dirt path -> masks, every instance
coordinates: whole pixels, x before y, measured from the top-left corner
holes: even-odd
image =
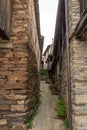
[[[37,115],[34,121],[34,124],[32,130],[65,130],[63,124],[62,120],[58,119],[55,119],[56,115],[55,108],[55,104],[57,97],[57,96],[51,94],[49,87],[50,86],[43,81],[41,81],[41,90],[42,98],[42,102]]]

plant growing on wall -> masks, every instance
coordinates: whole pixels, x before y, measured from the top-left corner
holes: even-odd
[[[33,111],[33,113],[31,115],[27,120],[27,130],[32,129],[34,119],[36,116],[38,112],[38,109],[41,103],[41,95],[42,94],[38,93],[38,100],[36,106]]]

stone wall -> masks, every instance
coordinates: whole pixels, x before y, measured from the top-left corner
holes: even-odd
[[[77,39],[77,38],[74,37],[71,41],[70,39],[70,66],[71,72],[70,70],[71,76],[71,86],[72,104],[72,122],[73,130],[87,130],[87,38],[83,40],[82,38]],[[66,55],[66,51],[65,49],[64,53],[61,66],[61,73],[59,79],[61,79],[60,82],[59,80],[60,84],[58,83],[58,87],[59,91],[61,91],[62,98],[63,98],[65,102],[67,107],[67,112],[68,110],[68,89],[67,80],[68,82],[67,75],[67,66]],[[79,0],[69,0],[69,36],[71,36],[74,31],[75,28],[80,18],[80,7]],[[57,73],[57,77],[58,75],[59,62],[57,66],[56,65]]]
[[[82,40],[81,38],[79,39],[73,38],[70,42],[70,46],[71,62],[71,79],[72,95],[72,112],[73,126],[73,130],[86,130],[87,128],[87,90],[86,92],[87,88],[87,43],[86,45],[87,41],[87,40]],[[70,16],[70,23],[69,21],[70,25],[69,25],[70,27],[70,32],[71,34],[74,30],[80,18],[80,8],[79,1],[77,0],[71,0],[70,3],[70,10],[69,8]]]
[[[36,6],[33,4],[29,9],[29,0],[14,0],[12,3],[12,13],[11,32],[11,36],[9,41],[0,40],[0,45],[0,130],[26,130],[27,124],[27,118],[32,114],[33,110],[36,105],[38,100],[39,80],[39,75],[40,55],[40,45],[36,25],[37,25],[35,17],[35,11],[33,6]],[[30,31],[31,24],[30,23],[30,18],[33,25],[31,29],[34,30],[34,34],[32,35]],[[34,17],[34,19],[30,17],[33,17],[31,14],[33,10]],[[33,40],[31,40],[31,38],[34,39],[36,38],[33,45]],[[32,0],[31,4],[35,2]],[[33,50],[36,48],[36,51]]]
[[[40,69],[40,50],[39,52],[40,48],[40,45],[38,44],[40,39],[38,38],[41,37],[37,34],[39,34],[38,25],[36,22],[36,14],[37,13],[39,14],[38,10],[39,12],[38,8],[37,8],[38,6],[38,0],[37,1],[35,4],[35,0],[31,1],[33,0],[29,0],[29,8],[30,12],[29,10],[29,16],[28,21],[29,19],[28,23],[29,22],[30,38],[30,42],[32,42],[33,48],[33,50],[36,55],[38,68],[38,72]],[[37,21],[39,22],[39,16]],[[36,10],[36,8],[38,9],[37,10],[37,12]],[[35,5],[37,7],[35,8]],[[36,13],[35,14],[35,10],[36,12]]]
[[[86,130],[87,128],[87,45],[87,41],[83,41],[74,39],[71,42],[71,56],[72,54],[71,58],[72,62],[71,63],[72,84],[72,101],[73,105],[72,103],[73,119],[73,129],[76,130]]]

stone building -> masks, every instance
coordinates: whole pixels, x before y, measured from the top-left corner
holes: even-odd
[[[39,7],[38,0],[0,0],[0,130],[26,130],[27,128],[27,118],[30,117],[33,112],[34,108],[36,107],[38,100],[39,83],[40,63],[40,56],[42,51],[41,48],[41,39],[40,30],[39,11]]]
[[[41,54],[42,56],[44,44],[44,36],[41,36]],[[43,57],[41,57],[41,58],[42,58]]]
[[[52,63],[50,71],[54,78],[55,76],[55,84],[56,82],[57,86],[58,91],[62,94],[60,95],[64,100],[66,105],[67,115],[69,122],[70,127],[69,130],[87,130],[87,0],[59,0],[59,4],[57,16],[55,32],[54,41],[53,56]]]
[[[47,69],[48,67],[47,58],[48,60],[49,55],[52,55],[53,49],[53,44],[49,45],[48,45],[43,55],[44,59],[44,69]]]
[[[42,56],[43,51],[44,43],[44,36],[41,36],[41,53]],[[41,66],[40,64],[41,68],[43,68],[44,63],[43,59],[43,55],[42,57],[41,55]]]

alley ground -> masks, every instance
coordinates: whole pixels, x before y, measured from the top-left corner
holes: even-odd
[[[42,102],[39,108],[38,113],[34,121],[33,127],[32,130],[65,130],[64,126],[63,125],[63,121],[60,119],[56,119],[57,115],[55,111],[55,107],[56,99],[59,98],[55,95],[52,95],[49,88],[49,85],[47,84],[43,81],[41,81],[41,93],[42,97],[41,98]]]

